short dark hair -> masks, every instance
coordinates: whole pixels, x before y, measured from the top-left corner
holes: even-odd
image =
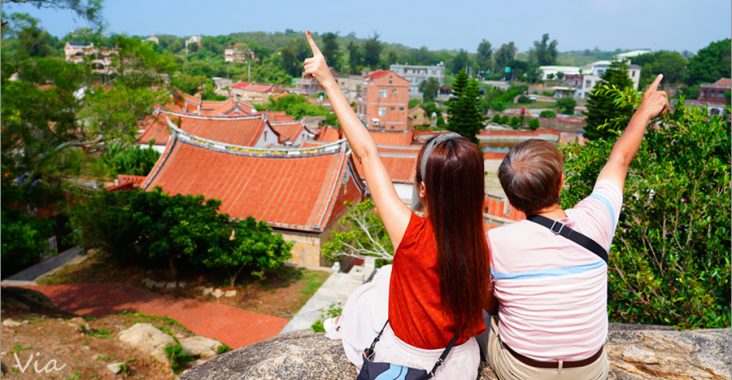
[[[544,140],[536,139],[530,139],[515,146],[503,160],[499,168],[498,175],[501,185],[511,205],[528,215],[536,213],[543,209],[559,202],[559,192],[561,184],[563,169],[563,158],[558,149],[552,144]]]

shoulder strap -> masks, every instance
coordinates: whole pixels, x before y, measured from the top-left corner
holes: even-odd
[[[458,339],[461,332],[457,332],[453,337],[445,349],[442,353],[430,372],[428,374],[428,378],[434,377],[436,371],[441,365],[445,360]]]
[[[380,339],[381,336],[389,322],[388,318],[387,320],[382,328],[373,341],[369,349],[370,352],[373,352],[375,346]]]
[[[557,221],[538,215],[530,215],[526,218],[551,230],[556,235],[560,235],[576,243],[592,252],[604,260],[607,265],[608,261],[608,252],[592,239],[581,233]]]

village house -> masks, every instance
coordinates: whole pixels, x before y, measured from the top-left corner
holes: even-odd
[[[239,43],[226,47],[224,51],[224,62],[232,62],[243,63],[248,62],[257,61],[254,51]]]
[[[403,131],[407,129],[407,121],[409,94],[409,81],[390,70],[378,70],[368,74],[362,85],[361,97],[358,102],[357,113],[370,129],[375,129],[393,131]]]
[[[444,76],[445,68],[442,64],[430,66],[412,65],[392,64],[389,69],[410,82],[409,89],[409,94],[410,98],[421,98],[422,94],[419,88],[420,84],[430,78],[436,78],[438,81],[440,86],[444,86]]]
[[[611,64],[611,61],[598,61],[581,68],[573,66],[541,66],[539,69],[540,76],[543,81],[547,81],[556,80],[563,85],[554,88],[555,92],[554,97],[558,98],[567,97],[582,98],[587,98],[594,87],[601,79],[601,77]],[[630,63],[629,58],[643,54],[648,51],[638,50],[615,56],[614,60],[620,60],[628,63],[628,75],[633,83],[633,87],[638,90],[641,68],[637,65]]]
[[[432,121],[431,118],[423,108],[419,106],[409,109],[408,114],[408,129],[414,129],[414,127],[427,126],[431,125]]]
[[[712,84],[700,84],[698,99],[686,101],[686,104],[706,107],[711,115],[715,115],[723,114],[725,106],[730,105],[725,97],[725,93],[732,91],[732,80],[729,78],[722,78]]]
[[[349,148],[344,140],[320,146],[300,149],[263,149],[217,142],[187,132],[170,123],[172,134],[161,157],[140,187],[148,191],[158,187],[169,194],[201,195],[223,201],[219,210],[233,218],[242,219],[249,217],[264,221],[286,240],[294,243],[292,263],[309,268],[320,268],[323,263],[320,256],[321,242],[323,235],[346,210],[346,202],[359,202],[364,198],[365,187],[356,173]]]
[[[87,62],[91,65],[92,71],[96,73],[110,74],[116,71],[115,66],[115,60],[119,55],[117,48],[95,47],[93,43],[87,44],[72,41],[66,43],[64,47],[65,61],[77,64]]]
[[[266,104],[271,96],[277,95],[283,93],[283,91],[274,85],[270,84],[261,84],[245,82],[239,82],[231,86],[231,96],[237,99],[255,104]]]

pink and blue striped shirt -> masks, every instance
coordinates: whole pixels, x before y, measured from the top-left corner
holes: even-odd
[[[604,261],[592,252],[536,223],[524,220],[488,231],[488,239],[491,252],[491,271],[496,297],[499,301],[499,330],[502,340],[515,351],[525,356],[544,361],[571,361],[584,359],[597,352],[606,341],[608,325],[607,308],[607,267]],[[591,195],[579,202],[574,208],[565,210],[568,218],[559,221],[593,239],[604,248],[609,250],[622,205],[622,191],[617,185],[609,181],[598,181]]]

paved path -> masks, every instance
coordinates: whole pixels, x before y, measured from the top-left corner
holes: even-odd
[[[39,291],[49,297],[55,305],[64,310],[69,311],[85,316],[101,316],[106,314],[132,310],[154,315],[172,318],[196,334],[221,341],[233,348],[237,348],[265,340],[277,335],[289,321],[285,319],[247,311],[227,305],[193,300],[183,300],[154,293],[146,289],[125,284],[104,284],[48,285],[23,285],[23,287]]]
[[[57,255],[48,258],[41,262],[30,267],[7,278],[7,280],[14,281],[34,281],[41,276],[48,273],[52,273],[59,268],[72,261],[79,262],[86,258],[86,256],[79,256],[83,249],[79,247],[73,247]]]

